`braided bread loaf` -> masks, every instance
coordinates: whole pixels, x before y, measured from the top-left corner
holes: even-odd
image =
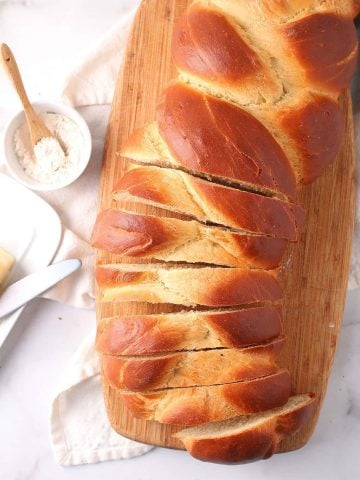
[[[304,211],[295,203],[298,189],[318,178],[335,157],[342,142],[344,121],[337,97],[348,86],[357,60],[357,36],[352,20],[360,8],[359,0],[256,0],[194,0],[178,23],[174,35],[173,56],[179,75],[165,90],[156,112],[155,121],[134,132],[122,147],[120,154],[133,162],[114,188],[114,201],[130,202],[125,212],[114,210],[99,214],[93,237],[93,245],[123,256],[132,256],[147,262],[151,259],[185,264],[98,265],[96,275],[102,301],[168,303],[196,308],[190,312],[107,319],[98,326],[97,348],[103,356],[104,371],[113,387],[119,389],[124,402],[135,416],[168,424],[195,425],[217,422],[177,434],[188,450],[198,458],[215,462],[246,461],[270,456],[283,436],[295,433],[307,420],[315,400],[311,394],[290,399],[290,378],[286,369],[267,373],[261,343],[279,337],[281,313],[278,304],[282,297],[282,290],[274,270],[280,263],[287,241],[297,242],[304,225]],[[139,209],[148,205],[161,207],[167,218],[129,213],[134,202]],[[252,352],[248,370],[232,362],[245,353],[235,347],[258,345],[246,350]],[[215,311],[201,311],[199,306],[219,308]],[[251,380],[244,380],[251,370]]]

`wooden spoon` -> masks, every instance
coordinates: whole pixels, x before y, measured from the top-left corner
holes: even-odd
[[[6,72],[10,78],[23,105],[33,147],[44,137],[50,137],[55,138],[52,132],[45,125],[33,108],[26,93],[18,67],[14,56],[10,48],[6,44],[2,43],[0,46],[1,54],[1,61]]]

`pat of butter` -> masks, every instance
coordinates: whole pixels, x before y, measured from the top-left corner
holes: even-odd
[[[13,256],[9,253],[0,247],[0,286],[9,274],[15,262],[15,260]]]

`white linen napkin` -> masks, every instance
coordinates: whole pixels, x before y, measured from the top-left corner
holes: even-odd
[[[81,106],[111,104],[113,97],[114,89],[122,59],[126,46],[127,39],[136,10],[140,0],[133,1],[135,8],[123,16],[120,20],[98,43],[87,57],[78,63],[78,64],[65,80],[62,95],[62,99],[74,106]]]
[[[102,393],[97,357],[94,353],[93,347],[95,336],[95,328],[93,328],[81,345],[66,369],[63,373],[57,394],[53,403],[51,415],[51,433],[55,458],[58,463],[65,466],[93,463],[103,461],[129,458],[146,453],[153,448],[148,445],[141,444],[120,436],[111,429],[106,415]]]

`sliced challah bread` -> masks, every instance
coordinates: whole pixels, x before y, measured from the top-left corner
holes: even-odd
[[[104,375],[107,380],[114,388],[135,391],[149,391],[170,388],[223,384],[254,379],[276,373],[279,369],[276,361],[284,343],[284,338],[280,338],[268,344],[241,349],[237,348],[181,352],[152,356],[140,356],[134,357],[124,356],[118,357],[110,355],[102,355],[101,362]]]
[[[147,355],[166,352],[179,351],[187,351],[220,348],[242,347],[267,342],[279,336],[281,332],[281,308],[270,307],[255,307],[241,310],[205,311],[195,311],[164,314],[123,316],[105,319],[98,325],[96,345],[97,349],[100,353],[115,355]]]
[[[287,242],[283,239],[264,236],[233,232],[220,228],[207,226],[195,221],[185,221],[173,218],[159,217],[131,213],[110,209],[104,211],[99,214],[94,228],[91,241],[93,246],[122,256],[139,257],[148,259],[152,258],[164,261],[196,263],[206,263],[218,265],[270,269],[275,268],[280,264],[286,249]]]
[[[122,399],[134,416],[148,420],[155,420],[161,423],[191,426],[225,419],[240,415],[246,415],[278,407],[284,405],[290,396],[291,388],[290,376],[287,370],[280,370],[278,373],[252,380],[222,385],[175,388],[161,390],[154,392],[131,392],[123,390],[119,390]]]
[[[281,299],[283,295],[282,289],[276,277],[277,272],[272,270],[250,270],[238,268],[206,267],[172,267],[168,265],[146,264],[114,264],[110,265],[97,265],[95,272],[95,277],[101,293],[102,302],[132,302],[169,303],[187,306],[193,306],[200,305],[214,307],[220,307],[244,305],[267,301],[275,302]]]
[[[304,225],[304,210],[297,205],[262,195],[248,192],[213,183],[193,176],[181,171],[153,166],[140,166],[132,165],[128,172],[122,177],[116,186],[113,195],[114,200],[139,203],[155,206],[193,217],[200,221],[213,223],[252,233],[263,234],[292,241],[297,241]]]
[[[315,406],[315,395],[311,394],[292,396],[285,405],[255,415],[235,417],[221,422],[208,423],[180,431],[174,436],[181,440],[189,453],[199,460],[225,464],[233,464],[246,463],[269,458],[276,452],[280,442],[284,437],[292,435],[299,431],[307,422]]]
[[[271,247],[262,243],[253,256],[236,235],[252,239],[262,236],[289,241],[299,241],[304,222],[304,211],[289,201],[295,198],[297,188],[318,178],[337,153],[342,139],[344,120],[338,101],[341,90],[348,86],[357,59],[357,37],[352,18],[360,9],[359,0],[295,0],[289,1],[193,0],[175,28],[173,56],[179,75],[165,91],[153,123],[135,132],[123,146],[122,155],[146,166],[132,165],[115,187],[112,200],[132,202],[143,212],[150,206],[162,209],[162,215],[176,217],[180,214],[199,222],[141,217],[120,217],[109,214],[95,240],[97,246],[116,253],[176,262],[217,264],[236,268],[169,265],[101,265],[96,274],[102,301],[169,303],[188,306],[225,307],[245,307],[221,312],[196,312],[111,318],[99,323],[97,346],[99,351],[117,355],[104,357],[104,370],[121,398],[135,416],[167,424],[188,425],[207,424],[178,434],[189,452],[201,460],[234,463],[269,457],[284,436],[294,433],[306,422],[313,409],[313,395],[294,396],[287,404],[291,389],[289,373],[284,370],[250,380],[227,382],[249,371],[233,346],[266,341],[280,334],[280,316],[273,304],[281,300],[282,290],[271,266],[276,265],[279,250],[259,251]],[[264,366],[257,357],[256,376]],[[148,390],[133,393],[129,388]],[[267,347],[250,347],[247,352]],[[123,354],[144,356],[127,358]]]

